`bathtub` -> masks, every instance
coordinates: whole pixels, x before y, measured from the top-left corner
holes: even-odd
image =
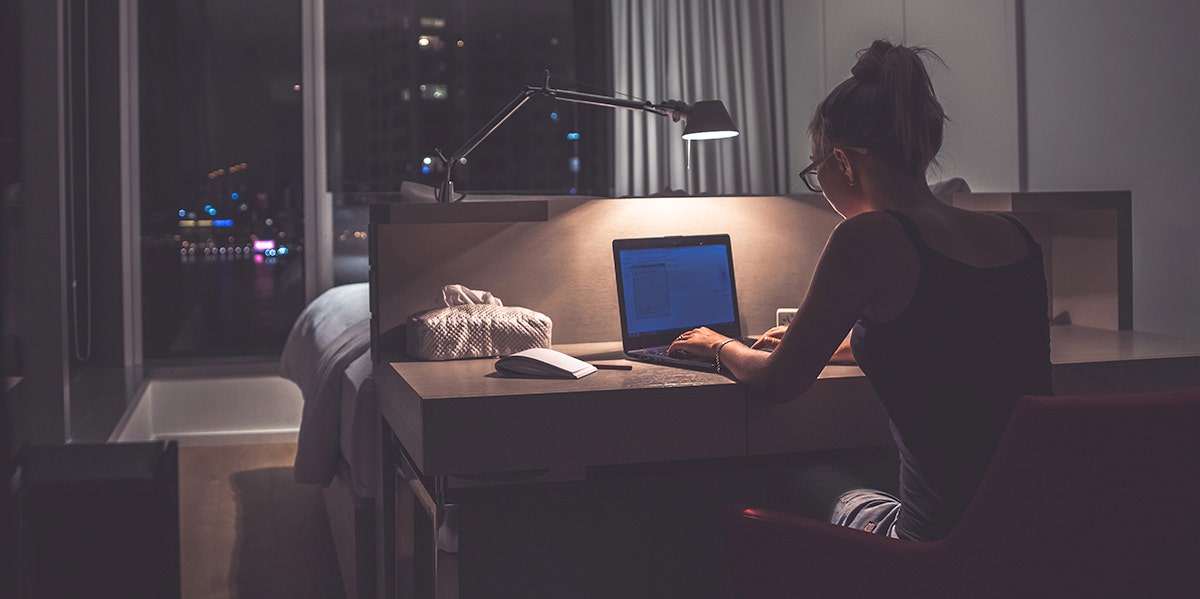
[[[109,442],[125,442],[173,439],[184,445],[295,442],[300,425],[303,403],[299,388],[290,381],[274,375],[182,378],[175,377],[146,380],[139,388],[132,405],[115,428]]]

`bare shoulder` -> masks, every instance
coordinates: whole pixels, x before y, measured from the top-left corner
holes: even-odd
[[[891,279],[893,274],[903,273],[914,269],[917,261],[917,254],[912,242],[897,218],[885,212],[868,212],[850,218],[838,224],[830,235],[824,258],[863,277],[880,280]]]
[[[846,280],[848,287],[857,291],[862,302],[858,307],[861,312],[874,320],[886,322],[893,318],[907,306],[914,292],[919,268],[919,259],[916,248],[896,216],[883,212],[869,212],[847,219],[838,225],[831,236],[823,261],[827,259],[838,273],[837,277]]]
[[[914,222],[927,245],[936,251],[959,261],[978,267],[989,267],[1007,264],[1029,255],[1029,247],[1018,227],[1006,217],[993,213],[971,211],[950,207],[941,207],[937,210],[923,210],[906,213]]]
[[[947,249],[952,253],[956,253],[968,260],[988,265],[1002,264],[1022,258],[1028,254],[1029,248],[1024,236],[1012,220],[998,213],[964,211],[961,212],[961,225],[952,229],[953,234],[947,235],[943,238],[950,242]]]
[[[889,213],[875,211],[857,215],[843,221],[836,226],[830,238],[830,246],[840,248],[859,248],[864,251],[877,252],[886,252],[893,251],[898,247],[911,245],[898,219]]]

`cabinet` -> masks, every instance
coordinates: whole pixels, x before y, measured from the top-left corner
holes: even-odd
[[[180,595],[178,476],[178,446],[173,442],[29,447],[20,452],[16,497],[18,513],[19,564],[23,597],[141,597],[161,599]]]

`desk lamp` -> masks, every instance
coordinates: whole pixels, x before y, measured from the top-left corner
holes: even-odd
[[[438,202],[451,202],[460,199],[454,197],[452,176],[454,165],[466,164],[466,156],[533,96],[539,95],[570,102],[642,111],[669,117],[675,122],[684,121],[686,125],[681,137],[686,140],[708,140],[729,138],[739,135],[727,109],[720,100],[697,101],[693,106],[677,100],[669,100],[656,104],[649,101],[618,98],[569,90],[549,88],[550,74],[547,70],[543,86],[528,86],[518,94],[483,127],[448,158],[437,148],[438,157],[444,162],[446,174],[436,196]]]

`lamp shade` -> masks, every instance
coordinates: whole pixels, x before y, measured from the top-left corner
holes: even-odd
[[[706,100],[697,102],[687,111],[686,124],[682,137],[686,140],[701,140],[722,139],[738,136],[739,132],[734,125],[727,109],[720,100]]]

